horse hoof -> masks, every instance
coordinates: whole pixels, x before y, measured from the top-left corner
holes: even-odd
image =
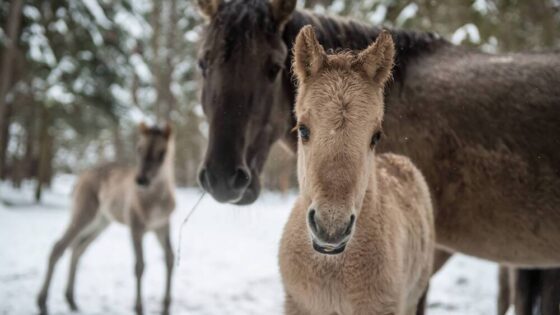
[[[142,306],[136,306],[135,309],[136,315],[143,315],[143,310]]]

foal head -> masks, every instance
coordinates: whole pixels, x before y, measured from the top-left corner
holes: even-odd
[[[143,123],[139,124],[140,138],[137,147],[137,152],[139,160],[135,181],[140,186],[149,186],[151,182],[159,176],[163,167],[167,162],[172,163],[173,150],[172,129],[168,124],[163,128],[153,127],[149,127]]]
[[[298,122],[299,141],[298,146],[298,175],[301,193],[308,206],[307,221],[315,250],[327,254],[336,254],[342,252],[350,239],[356,219],[362,206],[367,189],[376,187],[373,175],[375,146],[380,139],[384,111],[383,88],[390,75],[394,56],[394,46],[391,36],[386,32],[381,33],[375,43],[359,53],[345,52],[327,55],[318,41],[312,28],[307,25],[298,35],[294,49],[295,59],[293,64],[299,83],[295,112]]]

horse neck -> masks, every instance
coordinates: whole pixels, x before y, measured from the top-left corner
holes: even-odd
[[[369,44],[373,43],[383,28],[379,27],[373,27],[355,20],[329,16],[312,13],[304,10],[296,10],[285,26],[283,36],[284,41],[291,53],[296,36],[302,27],[309,24],[313,25],[318,38],[320,42],[326,50],[348,49],[355,50],[361,50],[366,48]],[[395,82],[402,82],[404,78],[406,66],[413,59],[423,53],[429,53],[442,46],[450,46],[451,44],[435,33],[395,30],[390,30],[390,32],[393,37],[396,48],[396,53],[394,70],[393,74]],[[292,55],[290,55],[289,62],[291,63]]]

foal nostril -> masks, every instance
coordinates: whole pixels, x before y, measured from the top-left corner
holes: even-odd
[[[319,230],[315,217],[316,212],[315,209],[311,209],[308,213],[308,223],[311,229],[314,234],[317,234]]]
[[[350,218],[350,221],[344,233],[345,233],[346,236],[350,235],[352,231],[355,221],[355,216],[353,213]]]
[[[245,189],[249,184],[251,179],[251,176],[249,172],[246,168],[241,167],[236,170],[236,171],[233,178],[232,179],[232,188],[236,189],[237,190]]]
[[[136,179],[136,183],[141,186],[147,186],[149,183],[149,179],[147,177],[143,176],[137,176]]]

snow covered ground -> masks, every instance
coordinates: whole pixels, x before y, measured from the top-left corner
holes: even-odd
[[[246,208],[219,204],[207,195],[184,229],[180,264],[175,270],[172,313],[201,315],[282,314],[283,295],[277,265],[277,247],[283,226],[295,197],[294,193],[284,196],[273,193],[264,193],[257,203]],[[4,184],[0,186],[0,197],[8,206],[0,204],[0,315],[36,314],[35,297],[44,275],[48,255],[52,245],[61,234],[69,218],[69,195],[73,180],[72,176],[59,176],[41,205],[33,205],[31,186],[19,192]],[[82,314],[132,314],[134,295],[133,257],[129,232],[126,227],[114,224],[88,250],[82,258],[76,286],[76,298]],[[429,302],[429,315],[454,314],[494,314],[497,288],[497,265],[464,256],[455,256],[432,281]],[[155,237],[150,234],[144,239],[146,266],[144,282],[144,306],[147,314],[156,314],[160,311],[164,282],[163,256]],[[61,260],[56,271],[48,302],[52,314],[70,314],[63,296],[67,277],[69,257],[68,253]],[[179,189],[177,210],[172,218],[174,247],[177,247],[178,229],[181,221],[200,195],[196,189]]]

